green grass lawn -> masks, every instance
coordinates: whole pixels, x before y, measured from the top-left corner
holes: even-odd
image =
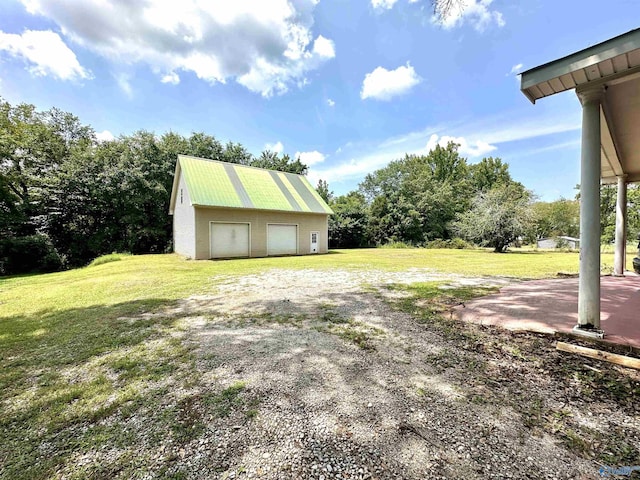
[[[35,315],[42,317],[62,311],[70,312],[87,307],[107,309],[118,316],[152,308],[156,305],[197,293],[205,292],[215,283],[230,276],[258,273],[270,268],[301,269],[307,268],[332,270],[336,268],[361,270],[374,269],[400,271],[412,268],[422,268],[447,273],[475,276],[493,275],[520,278],[538,278],[553,277],[559,272],[576,273],[578,268],[578,253],[530,251],[515,251],[504,254],[495,254],[487,250],[368,249],[336,250],[329,255],[212,261],[187,261],[175,255],[124,256],[118,261],[57,273],[7,278],[0,278],[0,316],[6,325],[6,319],[14,316]],[[613,263],[613,255],[605,252],[602,256],[603,269],[610,269]],[[628,254],[628,266],[634,255]],[[7,334],[0,332],[0,339]]]
[[[14,315],[100,305],[111,306],[125,302],[161,301],[172,300],[208,290],[210,286],[224,277],[256,273],[272,268],[299,269],[309,268],[330,270],[335,268],[363,270],[374,269],[401,271],[410,268],[422,268],[447,273],[475,276],[493,275],[520,278],[538,278],[553,277],[559,272],[576,273],[578,268],[578,252],[513,251],[505,254],[495,254],[488,250],[372,249],[349,250],[335,250],[329,255],[213,261],[187,261],[175,255],[122,256],[120,261],[57,273],[6,278],[0,278],[0,315],[4,318]],[[605,252],[602,256],[602,265],[605,270],[613,265],[613,255]],[[629,253],[628,266],[634,255]]]
[[[412,268],[423,268],[441,272],[474,276],[496,275],[523,278],[553,277],[559,272],[577,272],[578,253],[520,252],[497,254],[484,250],[362,249],[336,251],[329,255],[219,261],[187,261],[176,255],[115,256],[117,260],[65,272],[0,279],[0,478],[85,478],[82,468],[72,474],[55,474],[60,465],[73,464],[76,453],[101,444],[105,438],[126,443],[135,442],[117,423],[105,422],[116,413],[123,423],[141,408],[162,410],[169,432],[180,424],[179,412],[160,405],[164,395],[178,384],[185,386],[197,381],[190,350],[180,339],[182,326],[180,317],[142,315],[173,305],[178,299],[210,291],[213,285],[234,276],[264,272],[268,269],[339,269],[362,270],[374,269],[400,271]],[[610,266],[613,261],[612,254],[604,254],[603,265]],[[114,472],[103,472],[104,479],[113,476]],[[163,435],[162,424],[154,434]]]

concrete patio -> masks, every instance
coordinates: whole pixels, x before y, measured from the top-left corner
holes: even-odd
[[[542,333],[571,333],[573,328],[578,322],[578,278],[555,279],[528,281],[503,288],[499,293],[480,298],[457,308],[457,315],[464,321],[485,325],[498,326],[512,330],[523,330]],[[604,341],[640,348],[640,276],[627,272],[626,277],[601,276],[601,326],[605,333]]]

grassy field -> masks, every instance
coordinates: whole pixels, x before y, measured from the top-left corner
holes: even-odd
[[[501,276],[530,279],[553,277],[559,272],[578,273],[578,252],[515,251],[504,254],[495,254],[488,250],[368,249],[334,250],[330,255],[213,261],[188,261],[173,255],[115,256],[121,260],[69,271],[42,275],[0,278],[0,316],[5,320],[13,316],[31,315],[46,316],[56,312],[89,307],[111,308],[121,317],[127,310],[138,311],[152,308],[156,305],[206,291],[215,283],[230,276],[258,273],[270,268],[303,269],[307,268],[332,270],[337,268],[362,270],[373,269],[400,271],[412,268],[427,269],[440,272],[474,276]],[[613,266],[613,254],[605,252],[602,256],[603,272]],[[629,267],[634,255],[630,253],[627,258]]]
[[[152,313],[175,304],[178,299],[209,291],[213,285],[233,276],[263,272],[268,269],[339,269],[400,271],[415,268],[473,276],[496,275],[523,278],[553,277],[559,272],[577,272],[578,253],[530,252],[496,254],[483,250],[364,249],[335,251],[331,255],[223,261],[188,261],[174,255],[114,256],[114,261],[65,272],[0,279],[0,450],[0,478],[86,478],[82,468],[70,472],[60,471],[60,465],[81,464],[80,452],[94,447],[107,439],[125,444],[136,442],[118,425],[142,409],[163,408],[166,430],[177,436],[183,435],[180,409],[159,406],[163,396],[178,384],[183,387],[198,381],[190,349],[180,339],[185,328],[179,315],[154,317]],[[98,478],[110,478],[123,472],[104,471]],[[603,265],[612,265],[612,255],[603,255]],[[230,392],[221,391],[212,393],[225,400]],[[149,435],[165,435],[162,425]],[[141,455],[135,462],[149,461]]]

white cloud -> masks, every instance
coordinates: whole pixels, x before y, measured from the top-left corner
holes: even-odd
[[[256,1],[200,0],[128,2],[124,1],[90,0],[22,0],[30,13],[44,16],[58,24],[66,38],[117,63],[126,64],[146,63],[154,72],[192,72],[199,78],[213,84],[233,80],[266,97],[286,92],[289,88],[307,83],[306,75],[336,55],[333,42],[321,35],[313,36],[313,11],[318,0],[268,0]]]
[[[371,5],[376,9],[391,9],[398,0],[371,0]]]
[[[513,77],[517,83],[520,83],[521,79],[521,74],[524,65],[522,63],[518,63],[511,68],[510,72],[505,75],[506,76],[513,76]]]
[[[572,131],[580,130],[580,111],[562,116],[535,113],[523,120],[518,112],[509,112],[496,117],[481,118],[477,122],[430,126],[418,131],[411,132],[370,144],[359,144],[356,149],[360,155],[317,168],[313,168],[310,174],[315,178],[321,178],[331,183],[362,178],[368,173],[385,166],[392,160],[403,158],[405,154],[425,154],[428,150],[441,142],[445,145],[449,139],[461,144],[461,153],[470,157],[484,155],[496,149],[497,145]],[[440,136],[437,132],[461,132],[458,136]],[[574,145],[573,141],[556,147],[560,148]],[[347,148],[336,150],[336,155],[345,153]]]
[[[465,137],[439,136],[436,134],[432,134],[426,146],[426,152],[433,150],[438,145],[445,148],[449,142],[453,142],[459,145],[458,151],[462,156],[477,157],[482,156],[497,149],[496,146],[480,140],[469,142]]]
[[[320,179],[324,179],[318,175],[316,171],[312,169],[308,169],[306,176],[311,185],[315,187],[318,183]]]
[[[519,151],[516,157],[520,158],[547,152],[568,149],[578,149],[581,144],[581,140],[582,139],[579,138],[572,140],[558,143],[528,150]]]
[[[120,89],[124,92],[127,97],[131,99],[134,95],[132,86],[130,81],[131,77],[129,74],[121,73],[113,75]]]
[[[510,74],[514,74],[516,75],[522,72],[523,65],[524,64],[520,63],[515,65],[511,68]]]
[[[559,133],[578,130],[582,127],[579,119],[575,120],[567,119],[546,119],[546,121],[519,121],[514,119],[514,125],[505,125],[500,128],[493,131],[486,129],[478,135],[490,144],[496,144],[522,140]]]
[[[321,163],[326,159],[325,155],[317,151],[310,151],[308,152],[296,152],[295,158],[300,158],[301,162],[309,166],[315,165]]]
[[[388,164],[391,160],[403,157],[404,153],[391,156],[386,152],[374,152],[334,165],[325,167],[324,169],[310,169],[310,176],[313,178],[322,178],[330,183],[361,177]]]
[[[382,67],[378,67],[371,72],[366,74],[363,82],[360,96],[362,99],[371,98],[382,100],[389,100],[394,97],[408,92],[411,88],[420,83],[421,79],[416,73],[413,67],[408,62],[405,66],[401,66],[393,70],[387,70]]]
[[[93,78],[91,73],[81,66],[74,52],[68,47],[57,33],[50,31],[40,31],[26,30],[21,34],[11,34],[0,31],[0,51],[5,51],[11,56],[23,59],[29,65],[28,69],[33,75],[42,76],[51,76],[61,80],[76,80]]]
[[[179,84],[180,82],[180,78],[178,74],[174,72],[169,72],[162,77],[161,80],[162,83],[169,83],[175,85]]]
[[[102,132],[98,132],[96,133],[96,137],[99,142],[111,141],[115,139],[115,136],[108,130],[103,130]]]
[[[327,98],[327,102],[328,106],[332,107],[335,106],[335,101],[329,98],[328,100]]]
[[[275,153],[280,154],[284,151],[284,147],[282,143],[278,141],[274,144],[272,144],[266,143],[264,149]]]
[[[454,2],[451,4],[449,10],[445,12],[438,12],[432,18],[432,22],[440,24],[446,29],[450,29],[461,26],[467,23],[473,26],[476,31],[481,32],[493,23],[500,27],[504,27],[505,23],[502,13],[496,10],[492,10],[490,6],[493,0],[463,0],[465,1]]]
[[[326,38],[321,35],[319,35],[314,42],[313,48],[313,52],[317,54],[321,57],[329,59],[335,57],[335,47],[334,42]]]

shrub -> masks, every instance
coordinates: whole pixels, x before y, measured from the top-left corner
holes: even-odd
[[[12,237],[0,240],[0,275],[11,275],[15,274],[59,271],[63,266],[63,260],[47,236],[43,235],[31,235],[33,236],[16,237]]]
[[[434,249],[439,249],[448,248],[447,245],[446,241],[443,239],[437,239],[430,241],[425,244],[425,248]]]
[[[555,240],[556,240],[556,244],[555,248],[558,249],[568,249],[570,246],[568,242],[568,241],[563,238],[559,237],[556,237]]]
[[[462,249],[475,248],[472,244],[462,239],[458,238],[455,238],[446,240],[442,239],[438,239],[428,242],[424,247],[431,249]]]
[[[573,252],[580,249],[574,249],[571,247],[571,243],[565,239],[558,237],[556,237],[556,244],[555,249],[556,251],[568,253]]]
[[[379,248],[400,249],[414,248],[413,245],[400,241],[397,241],[393,240],[378,246]]]
[[[127,257],[132,255],[129,253],[118,253],[114,252],[114,253],[103,255],[94,259],[88,266],[96,266],[104,264],[122,260],[122,258]]]

